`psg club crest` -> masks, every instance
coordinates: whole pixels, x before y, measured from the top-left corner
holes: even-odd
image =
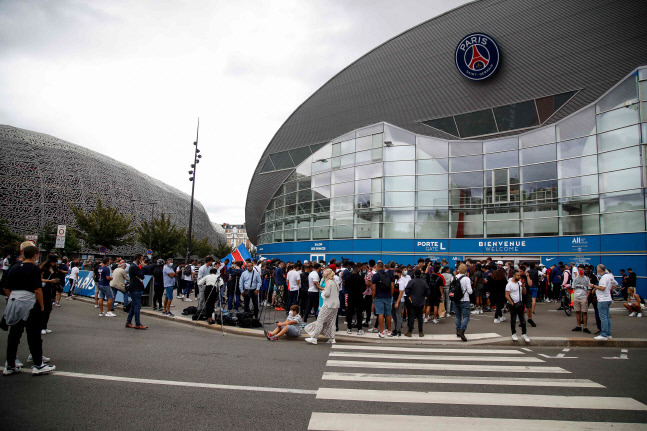
[[[464,37],[455,49],[455,62],[456,66],[463,76],[471,80],[483,80],[488,78],[496,72],[500,62],[500,53],[499,48],[495,40],[489,35],[482,33],[474,33]]]

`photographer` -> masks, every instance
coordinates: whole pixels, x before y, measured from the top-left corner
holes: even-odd
[[[240,287],[243,292],[244,302],[244,308],[245,312],[249,312],[249,302],[252,301],[254,310],[254,318],[258,319],[258,293],[261,286],[261,279],[259,274],[254,269],[253,262],[248,262],[246,265],[246,271],[243,272],[240,277]]]

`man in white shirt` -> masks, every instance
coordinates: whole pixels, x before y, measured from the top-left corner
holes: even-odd
[[[69,288],[68,295],[67,299],[73,299],[74,288],[75,289],[78,282],[79,269],[76,263],[72,263],[72,267],[70,271],[69,280],[70,287]]]
[[[287,274],[287,279],[289,290],[288,303],[286,309],[286,315],[292,306],[293,305],[298,305],[298,295],[300,286],[300,282],[301,264],[297,263]]]
[[[395,271],[397,289],[394,295],[394,299],[392,313],[394,324],[394,330],[391,334],[392,337],[396,337],[401,336],[401,330],[403,322],[403,310],[405,307],[405,289],[411,280],[411,277],[403,272],[401,268],[397,268]]]
[[[320,278],[318,272],[321,266],[319,263],[315,262],[312,266],[312,271],[310,271],[308,278],[309,285],[308,290],[308,295],[307,308],[304,317],[303,322],[306,323],[313,307],[318,307],[319,301],[319,292],[321,289],[319,282],[320,282]]]
[[[470,318],[470,302],[469,295],[473,293],[469,276],[466,275],[467,271],[467,266],[464,264],[460,264],[456,278],[460,279],[460,282],[463,295],[462,299],[459,304],[455,308],[456,316],[455,323],[457,332],[457,336],[466,342],[465,332],[467,328]]]
[[[197,277],[198,283],[198,304],[197,308],[199,312],[204,309],[205,305],[205,293],[206,285],[200,285],[198,280],[202,280],[210,274],[210,270],[213,264],[214,260],[213,256],[209,255],[205,257],[205,263],[199,268]]]
[[[505,295],[507,302],[511,305],[510,310],[510,322],[513,341],[518,341],[518,337],[516,334],[516,320],[518,315],[522,330],[522,337],[527,344],[530,340],[526,333],[526,323],[524,313],[524,306],[523,297],[526,293],[526,289],[520,282],[520,270],[513,270],[513,276],[508,282],[505,289]]]
[[[601,325],[601,334],[593,338],[599,341],[605,341],[612,338],[611,327],[611,323],[609,309],[612,302],[612,298],[611,291],[617,283],[611,273],[607,272],[604,265],[601,264],[597,266],[597,271],[599,279],[598,285],[589,285],[594,289],[597,299],[597,307]]]
[[[190,263],[185,266],[182,271],[182,278],[184,285],[184,302],[191,302],[190,295],[193,283],[195,276],[194,260],[191,259]],[[191,269],[189,270],[186,269],[187,265]]]

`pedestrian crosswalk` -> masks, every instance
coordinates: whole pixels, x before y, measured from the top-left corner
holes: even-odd
[[[311,414],[308,430],[366,430],[375,431],[399,429],[420,430],[438,427],[487,430],[517,429],[530,430],[570,430],[647,429],[647,424],[622,420],[624,412],[647,413],[647,405],[633,398],[605,394],[606,386],[589,379],[574,378],[570,370],[548,363],[528,349],[465,349],[434,347],[403,347],[337,344],[332,346],[316,396],[315,411]],[[581,412],[605,412],[602,416],[589,416]],[[514,417],[519,411],[531,412],[530,416]],[[343,406],[340,411],[330,412],[331,406]],[[605,422],[617,412],[613,422]],[[412,414],[401,414],[405,410]]]

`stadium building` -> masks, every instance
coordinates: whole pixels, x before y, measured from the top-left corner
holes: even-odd
[[[120,209],[123,213],[132,215],[134,225],[164,213],[179,226],[188,227],[190,196],[125,164],[104,155],[51,136],[0,124],[0,147],[2,154],[0,161],[0,219],[6,219],[13,232],[23,235],[36,234],[41,227],[49,224],[75,227],[75,220],[69,205],[75,205],[87,211],[95,208],[98,195],[106,204]],[[207,237],[214,244],[225,241],[225,235],[216,231],[202,205],[197,200],[194,204],[193,233],[198,240]],[[130,255],[136,252],[145,253],[144,245],[135,244],[108,250],[109,255]],[[81,250],[83,254],[98,255],[100,251],[86,247]]]
[[[257,165],[249,188],[246,209],[248,234],[261,256],[295,260],[347,257],[356,260],[380,259],[411,263],[423,258],[458,260],[487,257],[539,261],[549,266],[558,261],[595,264],[602,261],[617,274],[620,268],[632,267],[639,277],[639,294],[646,289],[645,145],[647,141],[647,1],[557,0],[512,1],[484,0],[469,3],[421,24],[380,45],[338,73],[295,110],[274,136]]]

